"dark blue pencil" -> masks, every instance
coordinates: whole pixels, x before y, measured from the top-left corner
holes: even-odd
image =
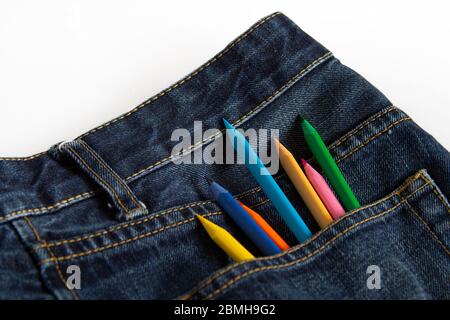
[[[210,188],[215,199],[223,209],[253,242],[264,255],[272,255],[282,252],[279,248],[264,231],[239,204],[227,190],[217,183],[213,181],[210,181]]]

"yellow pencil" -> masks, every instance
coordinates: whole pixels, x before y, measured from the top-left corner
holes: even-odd
[[[228,232],[224,229],[210,221],[199,215],[195,215],[199,220],[213,241],[226,253],[235,261],[237,262],[254,259],[255,257],[244,247]]]
[[[320,227],[324,228],[333,221],[331,216],[304,173],[289,150],[288,150],[276,139],[274,139],[278,152],[282,166],[310,211]]]

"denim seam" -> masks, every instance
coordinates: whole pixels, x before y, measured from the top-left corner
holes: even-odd
[[[32,160],[41,156],[47,153],[47,151],[44,151],[30,156],[24,157],[0,157],[0,161],[27,161]]]
[[[89,164],[84,161],[81,157],[71,146],[67,146],[67,149],[77,158],[84,164],[89,171],[101,181],[105,184],[106,188],[111,192],[116,199],[118,203],[127,214],[130,210],[121,201],[119,196],[111,185],[96,173],[95,170],[90,167]]]
[[[70,239],[62,240],[54,242],[46,242],[44,241],[36,247],[31,250],[36,252],[39,248],[60,246],[64,244],[71,244],[101,236],[107,235],[113,232],[119,231],[123,229],[131,227],[145,223],[170,213],[179,211],[191,208],[205,204],[212,203],[208,200],[206,201],[202,201],[196,202],[183,206],[172,208],[161,212],[144,219],[131,222],[124,225],[120,225],[109,229],[83,236],[77,237]],[[240,199],[251,194],[256,193],[256,191],[252,191],[251,193],[234,197]],[[263,204],[269,200],[266,200],[262,202],[249,207],[254,207]]]
[[[46,243],[41,246],[58,246],[62,244],[69,243],[73,243],[88,239],[99,236],[105,235],[122,229],[144,223],[172,212],[194,207],[198,205],[204,204],[211,203],[210,199],[205,201],[195,202],[191,204],[185,206],[169,209],[156,214],[142,220],[135,221],[110,229],[98,232],[88,235],[71,239],[63,240],[51,243]],[[255,187],[252,191],[241,194],[235,197],[240,199],[257,193],[261,191],[261,187]],[[284,176],[284,174],[275,178],[278,180]],[[383,133],[387,131],[391,128],[387,128],[381,132]],[[336,161],[338,164],[341,160],[337,159]],[[334,145],[333,148],[329,148],[334,150]]]
[[[393,123],[386,128],[374,135],[370,137],[362,143],[366,146],[369,143],[399,124],[404,121],[412,121],[412,119],[408,117],[404,117]],[[335,160],[337,164],[338,163],[344,160],[359,150],[358,147],[361,145],[357,145],[359,146],[351,150],[347,153],[343,154],[340,158],[338,156]],[[335,149],[338,145],[342,144],[342,142],[335,145],[334,143],[328,147],[330,151]],[[252,190],[252,193],[256,193],[260,191],[262,187],[257,187]],[[347,136],[345,140],[347,140],[355,136],[358,132],[356,132],[351,135]],[[277,177],[274,179],[278,179],[284,176],[285,176],[284,172],[283,174],[281,174]],[[312,158],[307,161],[311,163],[314,159]],[[337,140],[338,141],[341,139]]]
[[[195,216],[190,218],[184,219],[177,222],[154,230],[135,236],[132,238],[125,239],[118,242],[109,244],[104,246],[78,253],[65,256],[54,257],[40,261],[39,264],[40,265],[47,263],[51,261],[63,261],[85,256],[104,251],[108,249],[114,248],[145,238],[158,234],[166,230],[175,228],[188,223],[195,221]],[[220,210],[213,212],[204,214],[201,216],[206,217],[221,215],[223,212]],[[263,205],[270,200],[266,199],[252,206],[252,208]],[[195,213],[192,214],[195,215]]]
[[[74,259],[80,257],[87,256],[96,253],[104,251],[108,249],[114,248],[145,238],[155,235],[169,229],[172,229],[191,222],[195,221],[195,216],[187,219],[181,220],[177,222],[142,234],[123,240],[90,250],[69,255],[49,258],[43,260],[39,263],[40,265],[45,264],[49,262],[62,261]],[[213,213],[204,214],[203,216],[206,217],[222,214],[222,211],[211,212]]]
[[[24,209],[16,211],[14,211],[4,216],[0,216],[0,222],[7,219],[11,217],[18,216],[22,214],[32,213],[33,214],[44,213],[51,210],[60,208],[73,203],[73,201],[82,200],[91,197],[95,195],[96,191],[90,191],[88,192],[82,193],[60,201],[52,205],[46,207],[30,209]]]
[[[192,218],[185,219],[161,228],[156,230],[151,231],[114,243],[93,249],[78,253],[64,256],[60,256],[55,258],[58,261],[62,261],[80,257],[89,255],[94,253],[101,252],[107,249],[113,248],[139,240],[156,234],[168,229],[171,229],[178,226],[196,220],[193,216]],[[354,214],[361,211],[357,209],[340,219],[341,220]],[[321,234],[325,230],[326,230],[337,223],[335,221],[324,229],[320,231],[317,235]],[[41,260],[40,265],[55,260],[53,258]],[[264,260],[283,255],[283,253],[273,256],[264,258],[260,258],[260,260]],[[264,204],[269,201],[266,199],[261,202],[253,206],[254,207]],[[221,214],[221,211],[217,211],[212,213],[206,214],[203,216],[208,216],[214,214]],[[385,200],[397,194],[393,192],[391,195],[386,197]],[[314,239],[318,236],[314,236],[306,243],[310,243]],[[422,189],[422,188],[427,185],[423,185],[414,192],[414,193]],[[365,209],[371,207],[373,204],[364,208]],[[291,251],[284,251],[287,252],[292,252],[297,250]],[[414,181],[418,179],[417,177]]]
[[[98,127],[93,129],[78,138],[82,138],[93,133],[102,129],[108,126],[133,114],[144,107],[157,100],[181,85],[182,85],[194,77],[206,68],[218,60],[226,54],[240,42],[266,22],[272,19],[272,18],[281,14],[281,12],[276,12],[262,19],[255,24],[249,29],[236,39],[227,46],[224,50],[186,77],[176,83],[167,89],[152,97],[148,99],[130,111]]]
[[[448,204],[444,199],[442,194],[437,190],[435,185],[429,181],[425,176],[424,178],[425,180],[431,184],[432,188],[433,191],[440,201],[445,207],[446,208],[448,213],[450,213],[450,208]]]
[[[104,128],[114,123],[127,117],[146,106],[157,100],[188,81],[212,64],[224,56],[234,47],[262,25],[276,16],[281,15],[281,12],[276,12],[264,18],[263,18],[257,22],[245,32],[233,41],[224,49],[214,57],[191,73],[168,88],[154,96],[146,100],[136,107],[123,115],[107,122],[97,127],[78,137],[80,139]],[[27,157],[18,157],[0,158],[0,161],[26,161],[34,159],[48,152],[46,151]]]
[[[349,132],[347,133],[350,134],[355,133],[355,134],[371,124],[373,122],[384,116],[385,116],[393,111],[395,111],[400,114],[400,110],[391,105],[392,106],[388,107],[383,111],[371,117],[353,129]],[[334,148],[338,147],[339,146],[343,143],[347,141],[349,139],[345,139],[345,137],[343,137],[339,139],[334,143]]]
[[[28,209],[21,210],[13,212],[4,216],[0,216],[0,222],[7,219],[12,216],[17,216],[21,214],[33,213],[37,214],[46,212],[53,209],[58,209],[66,205],[71,205],[72,201],[83,200],[91,197],[95,195],[95,191],[91,191],[85,193],[74,196],[56,203],[54,205],[42,208]],[[243,193],[240,197],[244,197],[244,196],[253,194],[258,192],[262,189],[259,187],[257,187],[251,191],[247,193]],[[392,128],[394,126],[390,126],[379,133],[378,136]],[[344,158],[339,159],[335,159],[337,163],[343,160]],[[334,148],[333,144],[330,145],[330,150],[333,150]],[[170,210],[165,211],[166,213],[174,211],[172,209],[168,209]],[[407,118],[402,118],[405,120],[411,120],[409,117]],[[347,137],[349,139],[354,136],[354,134]],[[204,203],[212,202],[210,201],[205,201]],[[128,224],[123,226],[124,228],[128,226]],[[350,154],[354,154],[353,150]],[[398,125],[399,121],[395,124]],[[151,220],[151,217],[148,218]],[[140,221],[136,221],[139,223]]]
[[[371,142],[400,123],[406,121],[408,121],[413,120],[409,117],[405,117],[398,120],[394,122],[384,129],[375,135],[366,140],[361,144],[352,150],[352,152],[348,153],[347,154],[337,158],[336,161],[341,161],[347,158],[364,147]]]
[[[95,158],[104,169],[116,178],[119,183],[124,189],[127,194],[135,205],[139,208],[143,208],[143,207],[139,202],[134,194],[130,191],[128,186],[123,182],[122,178],[118,176],[118,174],[113,171],[94,151],[87,143],[80,139],[79,138],[80,144],[81,146]]]
[[[213,298],[219,294],[224,292],[227,288],[234,284],[238,281],[251,275],[255,273],[267,270],[277,270],[287,268],[300,263],[304,262],[308,260],[312,257],[326,249],[330,244],[345,234],[359,226],[366,223],[370,221],[381,217],[395,210],[401,206],[401,205],[405,204],[407,200],[403,200],[391,208],[375,215],[367,218],[352,225],[347,228],[329,240],[323,245],[318,248],[312,252],[301,258],[283,264],[266,266],[254,268],[247,271],[234,277],[228,281],[223,285],[208,295],[203,299],[207,300]],[[429,185],[427,184],[423,185],[408,196],[408,198],[410,197],[420,190]]]
[[[373,207],[383,202],[390,200],[392,197],[397,196],[406,189],[413,183],[419,179],[424,178],[420,171],[419,173],[409,179],[401,186],[396,190],[390,194],[376,201],[364,206],[346,213],[343,217],[339,219],[334,221],[325,228],[321,230],[306,241],[298,246],[277,255],[267,257],[257,258],[262,261],[266,260],[270,260],[278,256],[290,253],[293,253],[305,247],[317,239],[324,232],[345,219],[347,219],[359,212]],[[188,299],[194,295],[201,290],[205,288],[217,279],[233,269],[238,267],[249,262],[244,262],[232,264],[225,268],[223,270],[212,276],[203,283],[196,287],[186,294],[182,296],[181,295],[182,299]],[[425,183],[408,196],[411,196],[422,189],[429,184],[422,180]]]
[[[69,289],[66,284],[66,281],[63,275],[58,261],[55,261],[54,265],[58,275],[58,277],[62,283],[65,288],[69,290],[73,298],[73,300],[79,300],[78,296],[74,291],[73,289]],[[34,225],[28,217],[24,217],[24,219],[30,228],[35,237],[36,241],[41,242],[43,241],[39,233]],[[49,254],[53,259],[55,256],[53,252],[50,248],[46,248]],[[37,264],[40,265],[40,263]]]
[[[24,209],[16,211],[12,211],[4,216],[0,216],[0,222],[10,217],[22,214],[31,213],[44,213],[50,210],[54,209],[58,209],[60,204],[67,204],[72,201],[85,199],[95,195],[95,191],[89,191],[81,194],[76,195],[46,207],[30,209]],[[270,99],[266,98],[263,102],[258,105],[245,115],[235,122],[240,123],[243,118],[247,117],[256,112],[261,111],[258,108],[276,95],[294,82],[298,80],[297,77],[303,74],[314,62],[313,62],[304,68],[281,87],[272,95]],[[156,163],[129,176],[125,179],[127,182],[135,179],[139,175],[143,175],[147,171],[161,164],[165,161],[161,160]],[[332,52],[328,52],[321,57],[314,61],[323,59],[319,64],[326,60],[328,58],[332,56]],[[211,139],[215,136],[212,136],[207,139]],[[166,161],[171,157],[167,157]],[[202,143],[207,140],[206,138]]]
[[[281,93],[292,85],[308,72],[310,71],[332,56],[332,52],[328,52],[314,60],[302,69],[287,82],[260,103],[238,119],[231,123],[235,126],[242,124],[255,114],[262,110],[274,99]],[[185,150],[175,156],[171,155],[166,157],[147,167],[142,169],[128,177],[126,180],[130,181],[139,176],[148,173],[150,170],[169,162],[174,159],[185,156],[193,151],[198,147],[210,142],[212,139],[221,135],[226,131],[224,129],[190,146]]]
[[[212,203],[208,199],[207,201],[203,201],[191,203],[191,204],[166,210],[156,214],[144,219],[131,222],[124,225],[120,225],[109,229],[83,236],[77,237],[70,239],[62,240],[54,242],[47,242],[43,243],[33,250],[40,249],[38,248],[59,246],[65,244],[69,244],[78,242],[109,234],[113,232],[119,231],[123,229],[131,227],[145,223],[170,213],[192,208],[200,205],[205,204]],[[239,199],[242,197],[235,197]]]
[[[439,244],[448,256],[450,256],[450,252],[446,245],[442,242],[439,238],[430,227],[428,224],[419,214],[408,201],[408,199],[404,199],[406,203],[409,208],[420,222],[423,224],[426,229],[431,235],[434,240]]]

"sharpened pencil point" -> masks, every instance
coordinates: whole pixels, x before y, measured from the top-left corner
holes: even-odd
[[[306,120],[306,119],[299,115],[298,114],[298,118],[301,124],[302,123]]]
[[[304,167],[309,163],[304,159],[302,158],[301,161],[303,167]]]
[[[226,128],[229,129],[234,129],[234,127],[230,124],[232,123],[230,123],[224,118],[222,118],[223,121]]]
[[[209,185],[210,185],[215,182],[213,181],[215,180],[210,179],[212,178],[206,177],[206,179]]]
[[[208,220],[202,216],[198,214],[195,214],[195,216],[200,222],[204,227],[208,222]]]

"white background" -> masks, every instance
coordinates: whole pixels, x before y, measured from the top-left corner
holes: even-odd
[[[56,142],[70,139],[127,111],[175,82],[205,62],[259,19],[275,11],[282,11],[308,33],[332,51],[340,60],[360,73],[383,92],[396,105],[408,113],[416,122],[440,141],[446,148],[450,150],[450,56],[450,11],[448,1],[344,1],[231,0],[223,1],[128,1],[96,0],[84,1],[44,0],[36,1],[0,1],[0,155],[4,157],[27,156],[47,149]]]

